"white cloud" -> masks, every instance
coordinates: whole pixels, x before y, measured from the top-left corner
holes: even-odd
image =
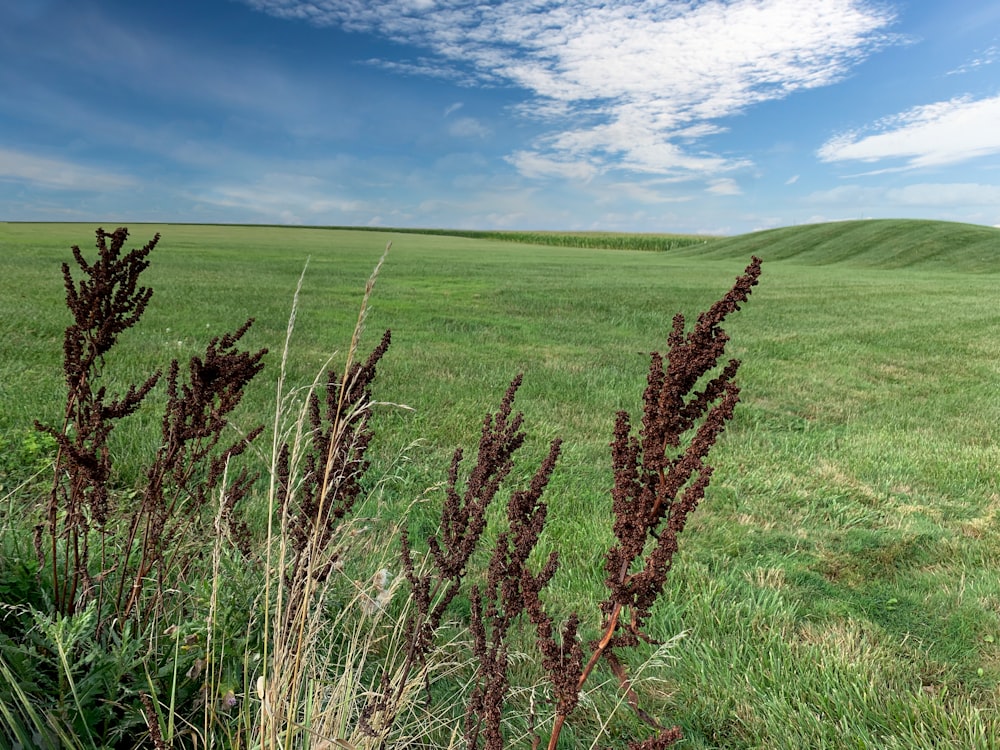
[[[871,129],[879,131],[869,136],[859,132],[846,133],[831,139],[818,150],[818,157],[825,162],[850,161],[873,162],[890,159],[905,159],[903,167],[908,169],[942,166],[1000,153],[1000,96],[978,100],[964,97],[917,107],[876,123]]]
[[[662,189],[659,181],[647,181],[642,183],[630,182],[613,183],[601,188],[599,194],[594,197],[595,203],[620,201],[624,198],[630,203],[636,203],[653,205],[657,204],[687,202],[694,198],[691,194],[680,192],[668,192]]]
[[[886,187],[864,186],[853,184],[840,186],[836,188],[812,193],[805,198],[806,203],[839,206],[875,207],[890,208],[967,208],[980,207],[995,208],[1000,205],[1000,185],[972,183],[916,183],[899,187]]]
[[[293,224],[312,223],[356,223],[367,220],[372,208],[362,201],[332,196],[324,181],[308,175],[273,173],[264,175],[262,179],[252,182],[215,185],[191,197],[202,203],[239,211],[239,215],[257,219],[264,217],[279,217],[281,223]]]
[[[741,195],[742,191],[736,181],[730,178],[721,178],[712,181],[706,191],[715,195],[728,196]]]
[[[454,120],[447,129],[452,136],[463,138],[486,138],[491,134],[491,130],[485,125],[475,118],[469,117],[464,117]]]
[[[760,102],[784,98],[796,91],[829,85],[845,76],[855,64],[891,40],[884,31],[895,18],[885,5],[871,0],[705,0],[696,3],[671,0],[504,0],[500,2],[407,0],[243,0],[246,4],[274,16],[374,34],[429,49],[435,57],[413,63],[381,62],[387,68],[484,84],[512,84],[527,91],[532,98],[517,109],[550,122],[574,122],[573,128],[549,133],[534,144],[535,158],[513,155],[511,163],[524,163],[536,174],[540,157],[556,164],[588,164],[593,171],[615,168],[660,174],[717,173],[747,165],[746,160],[691,151],[689,142],[720,130],[716,120],[735,115]]]
[[[805,202],[811,204],[845,206],[863,206],[872,205],[883,200],[885,196],[884,188],[866,187],[855,185],[843,185],[827,190],[814,192],[805,197]]]
[[[969,183],[919,183],[887,191],[887,198],[896,205],[937,207],[944,206],[966,207],[971,206],[985,206],[996,207],[1000,206],[1000,185],[992,185]]]
[[[21,182],[44,188],[66,190],[118,190],[133,187],[137,181],[129,176],[64,160],[37,156],[12,150],[0,148],[0,180],[5,180]]]
[[[1000,45],[992,45],[980,54],[961,66],[953,70],[948,72],[948,75],[956,75],[969,73],[978,69],[995,63],[1000,57]]]
[[[443,66],[439,62],[426,58],[421,58],[415,61],[403,60],[388,60],[377,58],[370,58],[359,62],[372,67],[380,68],[396,74],[428,77],[454,81],[460,85],[471,86],[476,83],[476,79],[454,68]]]
[[[794,185],[800,179],[800,175],[797,174],[792,176],[785,181],[784,185]]]
[[[549,158],[534,152],[518,151],[506,158],[522,175],[533,178],[556,177],[567,179],[582,183],[588,182],[599,172],[593,165],[583,161],[566,161]]]
[[[446,118],[464,106],[463,102],[455,102],[447,107],[442,115]]]

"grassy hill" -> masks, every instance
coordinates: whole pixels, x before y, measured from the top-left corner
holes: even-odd
[[[840,264],[877,269],[911,268],[916,269],[979,273],[1000,272],[1000,229],[976,225],[924,220],[865,220],[839,222],[780,228],[711,241],[707,244],[680,248],[676,252],[710,258],[743,258],[755,253],[766,261],[783,260],[812,265]]]
[[[740,358],[741,404],[710,460],[716,469],[705,501],[690,520],[649,632],[661,641],[684,636],[639,687],[656,716],[685,730],[685,748],[1000,748],[1000,650],[1000,395],[995,272],[1000,272],[1000,231],[984,227],[920,221],[865,221],[785,228],[650,252],[542,245],[525,237],[474,238],[436,234],[279,227],[131,225],[134,247],[163,232],[146,278],[156,292],[139,326],[122,336],[102,374],[114,393],[170,361],[200,354],[207,338],[255,317],[245,348],[269,347],[267,368],[242,404],[236,423],[242,431],[270,419],[291,297],[307,256],[309,260],[288,364],[288,389],[310,383],[331,353],[349,343],[361,290],[388,239],[394,244],[376,285],[362,349],[366,353],[390,326],[394,343],[380,365],[374,396],[415,410],[380,407],[373,420],[371,496],[358,513],[385,557],[359,561],[359,581],[383,565],[399,575],[394,524],[404,519],[418,546],[436,527],[444,477],[457,445],[471,453],[484,419],[516,372],[526,376],[517,401],[528,437],[511,477],[511,488],[524,486],[555,436],[566,441],[546,496],[551,508],[541,554],[559,550],[561,566],[547,595],[555,613],[580,612],[584,638],[596,637],[605,553],[610,539],[610,441],[617,410],[636,412],[646,382],[647,352],[663,346],[674,313],[684,312],[689,324],[728,287],[753,253],[765,259],[762,282],[729,326],[731,354]],[[32,420],[58,424],[64,408],[63,330],[69,321],[60,267],[75,242],[91,257],[94,224],[0,225],[0,497],[0,576],[32,561],[33,506],[48,497],[45,482],[14,490],[45,461]],[[114,443],[116,491],[128,498],[157,447],[162,388],[122,428]],[[260,567],[233,563],[222,591],[232,612],[252,612]],[[588,712],[572,727],[581,747],[617,698],[612,675],[610,695],[588,692]],[[647,734],[625,707],[608,726],[612,744]],[[186,594],[173,599],[191,629],[205,620],[204,606]],[[252,685],[239,693],[248,712],[260,706]],[[534,684],[534,656],[524,661],[524,685]],[[251,468],[267,472],[267,458],[247,453]],[[252,520],[264,516],[262,497],[251,499]],[[184,677],[180,688],[201,696],[196,679]],[[35,574],[25,567],[28,592],[40,589]],[[525,692],[510,707],[527,715]],[[170,673],[170,653],[155,664]]]
[[[834,222],[778,228],[724,238],[694,235],[585,232],[474,231],[470,230],[358,228],[367,231],[463,237],[533,245],[624,250],[641,250],[718,259],[743,259],[755,254],[767,261],[786,260],[809,265],[843,264],[874,269],[896,269],[905,268],[976,273],[1000,273],[1000,229],[978,225],[926,220],[884,219]]]
[[[276,230],[306,230],[319,239],[327,232],[339,237],[346,231],[357,238],[369,233],[389,237],[401,235],[493,241],[516,244],[568,248],[663,252],[702,259],[741,260],[755,254],[767,261],[785,260],[806,265],[842,264],[861,268],[930,270],[969,273],[1000,273],[1000,228],[943,221],[900,219],[879,219],[834,222],[784,227],[728,237],[658,233],[586,232],[438,229],[378,227],[302,227],[247,225],[170,225],[173,232],[199,232],[203,235],[228,237],[239,232],[261,233]],[[8,225],[13,239],[34,225],[13,223]],[[470,248],[488,246],[471,243]],[[140,224],[132,222],[133,229],[139,229]],[[74,224],[61,225],[70,230]]]

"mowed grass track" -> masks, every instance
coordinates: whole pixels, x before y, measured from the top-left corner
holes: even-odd
[[[385,480],[364,513],[391,518],[420,498],[409,522],[415,539],[430,532],[450,453],[459,444],[472,452],[481,422],[515,373],[526,373],[518,401],[529,437],[517,474],[528,477],[553,437],[567,441],[549,492],[548,549],[560,549],[563,565],[548,594],[564,612],[575,608],[595,628],[610,514],[608,445],[616,409],[637,411],[650,350],[662,348],[673,314],[694,316],[721,295],[755,252],[765,260],[762,284],[728,326],[732,355],[742,358],[743,405],[713,456],[717,469],[707,497],[688,528],[652,633],[660,639],[686,633],[652,690],[658,716],[683,726],[688,748],[1000,747],[1000,492],[998,488],[1000,232],[984,228],[912,222],[853,222],[772,231],[664,253],[542,247],[459,237],[304,229],[132,225],[134,246],[162,232],[147,281],[157,290],[141,326],[122,337],[121,362],[107,362],[111,381],[137,380],[175,355],[185,360],[213,336],[257,317],[246,346],[269,346],[269,366],[243,410],[245,424],[270,421],[277,362],[296,279],[310,256],[290,361],[294,381],[308,383],[331,351],[346,347],[364,282],[389,239],[395,243],[375,290],[366,345],[392,327],[394,342],[380,369],[376,398],[411,405],[415,412],[386,408],[378,415],[375,478]],[[72,244],[92,247],[94,225],[0,225],[0,435],[20,435],[36,418],[55,423],[61,414],[61,332],[67,321],[59,268]],[[152,407],[124,428],[119,438],[125,484],[152,448],[159,419]]]

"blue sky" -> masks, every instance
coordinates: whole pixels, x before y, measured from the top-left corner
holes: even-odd
[[[0,220],[217,222],[673,232],[727,234],[827,220],[896,217],[931,218],[1000,226],[1000,4],[994,0],[688,0],[474,0],[0,0]]]

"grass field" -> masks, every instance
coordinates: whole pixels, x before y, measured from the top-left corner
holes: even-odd
[[[473,446],[481,423],[516,373],[526,375],[518,400],[529,438],[517,471],[528,477],[555,436],[565,439],[564,453],[546,495],[552,509],[543,552],[558,547],[563,562],[549,592],[565,613],[575,608],[596,634],[603,555],[609,540],[609,443],[616,410],[638,410],[650,351],[662,348],[675,312],[692,317],[720,296],[755,253],[765,260],[761,285],[727,326],[743,392],[736,418],[712,456],[717,467],[708,495],[685,532],[667,598],[657,609],[652,634],[663,639],[685,633],[655,688],[655,713],[685,730],[684,748],[1000,748],[1000,447],[1000,337],[1000,230],[926,222],[852,222],[772,231],[652,252],[547,246],[469,237],[318,229],[131,225],[132,246],[162,232],[147,281],[156,291],[141,326],[122,337],[122,362],[107,364],[111,382],[137,381],[172,357],[188,358],[209,338],[255,317],[246,347],[269,346],[268,368],[240,412],[245,424],[270,421],[276,365],[296,281],[309,257],[292,352],[292,381],[309,382],[331,351],[347,346],[364,282],[389,239],[394,244],[376,285],[365,344],[373,347],[385,327],[393,330],[393,344],[379,368],[375,398],[410,405],[414,412],[386,407],[377,416],[374,475],[386,480],[363,513],[393,518],[421,497],[408,522],[416,540],[433,530],[435,491],[456,445]],[[59,366],[66,314],[59,268],[72,244],[92,245],[93,226],[0,224],[0,432],[10,456],[26,452],[33,418],[56,424],[64,397]],[[118,439],[123,485],[134,482],[143,457],[152,450],[159,417],[151,407],[135,417]],[[8,488],[24,462],[7,458]]]

